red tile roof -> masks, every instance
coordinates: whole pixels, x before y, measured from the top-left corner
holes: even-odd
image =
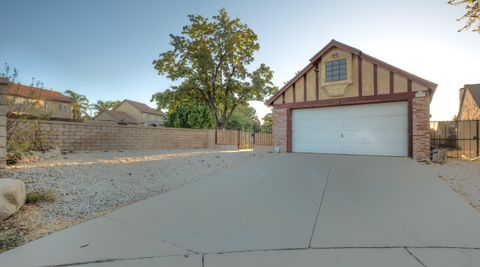
[[[56,101],[61,102],[72,103],[72,99],[70,97],[66,96],[61,93],[56,91],[29,86],[21,84],[16,83],[14,84],[8,84],[6,94],[9,95],[22,97],[27,98],[40,99]]]
[[[126,102],[130,104],[136,108],[138,110],[143,113],[147,113],[155,115],[163,115],[165,114],[161,111],[158,111],[146,105],[146,104],[130,100],[124,100],[124,102]]]

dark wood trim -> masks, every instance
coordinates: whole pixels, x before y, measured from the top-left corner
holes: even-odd
[[[294,82],[292,86],[293,98],[293,103],[297,102],[296,101],[296,89],[295,84]]]
[[[283,92],[282,95],[282,104],[285,104],[285,92]]]
[[[305,73],[303,77],[304,89],[304,102],[308,101],[307,100],[307,86],[306,75]]]
[[[362,91],[363,82],[362,79],[362,59],[360,55],[358,55],[358,91],[359,97],[362,97],[363,92]]]
[[[373,66],[373,78],[374,94],[375,96],[378,95],[378,75],[377,77],[378,73],[377,66],[375,63]]]
[[[413,112],[412,107],[413,97],[408,99],[408,156],[411,158],[413,158]]]
[[[287,111],[287,152],[292,152],[292,109],[288,108]]]
[[[408,79],[407,82],[407,90],[408,92],[412,92],[412,80]]]
[[[389,73],[390,85],[390,94],[394,94],[394,74],[391,70]]]
[[[319,70],[320,65],[317,61],[316,65],[315,76],[315,99],[318,100],[319,98],[319,76],[320,68]]]
[[[308,108],[322,107],[337,106],[349,105],[366,104],[387,102],[406,101],[414,97],[414,93],[398,93],[396,94],[392,94],[372,96],[353,97],[345,98],[341,98],[321,100],[302,102],[292,103],[288,103],[274,106],[277,108],[295,108],[293,109]]]

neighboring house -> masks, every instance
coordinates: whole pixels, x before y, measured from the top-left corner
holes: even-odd
[[[300,152],[367,155],[408,156],[419,159],[430,156],[429,109],[431,100],[437,85],[370,56],[357,49],[337,41],[333,40],[310,59],[307,65],[266,102],[273,107],[273,145],[286,152]]]
[[[126,113],[124,112],[112,110],[104,110],[94,117],[93,120],[98,121],[107,121],[125,125],[132,124],[138,124],[137,120],[136,120]]]
[[[163,121],[165,114],[162,112],[149,107],[146,104],[130,100],[123,100],[118,106],[114,108],[115,111],[119,111],[127,113],[131,117],[136,120],[140,124],[158,126],[163,125]]]
[[[464,87],[460,89],[460,104],[459,111],[457,116],[458,120],[480,120],[480,84],[465,84]]]
[[[9,114],[14,116],[21,114],[27,114],[36,117],[41,117],[48,116],[49,119],[58,120],[73,120],[72,105],[72,100],[70,97],[66,96],[59,92],[51,90],[28,86],[16,83],[8,84],[6,95],[7,95],[8,109]]]

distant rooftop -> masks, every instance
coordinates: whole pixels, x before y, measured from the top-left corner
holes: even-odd
[[[17,83],[12,83],[7,86],[7,90],[6,94],[9,95],[27,98],[42,99],[70,103],[72,103],[72,99],[69,97],[59,92],[51,90],[30,86],[25,85]]]
[[[138,102],[130,100],[127,99],[122,102],[126,102],[130,104],[140,111],[144,113],[147,113],[155,115],[163,115],[165,114],[161,111],[158,111],[154,109],[143,103]]]

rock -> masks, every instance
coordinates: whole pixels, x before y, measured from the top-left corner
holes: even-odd
[[[0,181],[0,221],[2,221],[9,217],[19,209],[25,204],[26,196],[26,188],[24,182],[16,179],[2,178]]]

